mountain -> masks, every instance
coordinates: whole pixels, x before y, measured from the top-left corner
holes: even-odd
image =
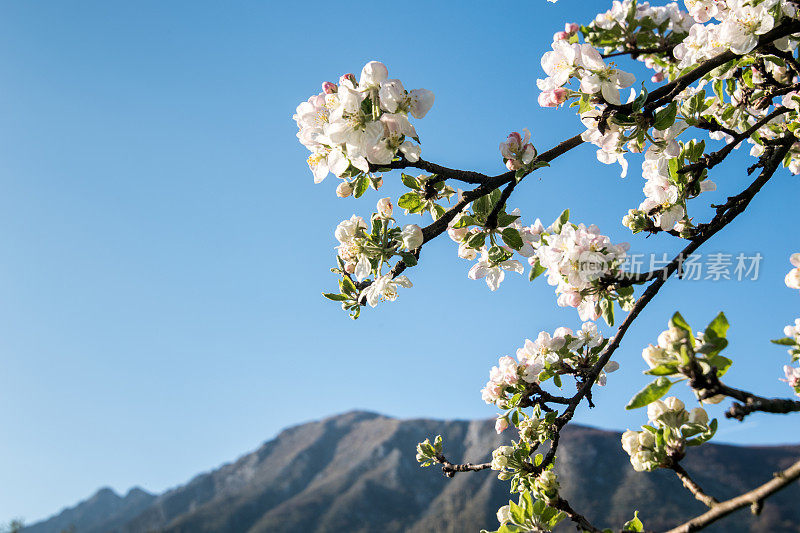
[[[45,521],[24,528],[25,533],[41,533],[70,531],[74,529],[75,533],[102,533],[115,530],[144,511],[157,497],[139,488],[132,488],[125,497],[121,497],[109,488],[102,488],[90,498],[71,508],[67,509]]]
[[[157,496],[135,489],[123,498],[105,488],[84,502],[47,520],[22,529],[26,533],[60,533],[73,525],[75,533],[162,533],[353,532],[465,532],[496,527],[496,509],[509,501],[508,484],[498,480],[491,471],[459,474],[448,480],[436,468],[420,469],[415,459],[415,445],[424,438],[442,434],[449,460],[477,462],[487,461],[490,451],[511,437],[496,435],[492,420],[468,421],[400,420],[366,412],[353,412],[289,428],[257,450],[215,470],[200,475],[184,485]],[[620,445],[620,433],[569,425],[562,434],[558,464],[563,497],[599,526],[618,527],[637,510],[648,529],[665,529],[705,510],[670,472],[635,473]],[[690,450],[683,464],[707,492],[723,500],[767,481],[775,471],[785,468],[800,457],[800,446],[748,447],[709,444]],[[800,485],[794,484],[767,501],[759,518],[744,510],[708,531],[743,532],[800,532]],[[566,521],[562,531],[575,531]]]

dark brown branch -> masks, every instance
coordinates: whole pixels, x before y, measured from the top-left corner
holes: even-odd
[[[572,508],[568,501],[560,497],[555,501],[546,503],[550,506],[565,513],[568,518],[577,526],[579,531],[585,531],[593,533],[603,533],[602,531],[590,523],[587,519]]]
[[[491,462],[476,464],[469,463],[459,464],[455,464],[448,461],[442,454],[435,455],[435,460],[442,465],[442,472],[448,477],[452,478],[458,472],[464,472],[479,471],[491,468]]]
[[[423,233],[423,244],[437,237],[446,231],[450,222],[471,202],[490,193],[503,185],[516,179],[514,170],[503,174],[488,178],[488,180],[472,190],[464,193],[461,200],[448,210],[441,217],[422,229]],[[538,156],[536,161],[549,162],[580,145],[583,141],[580,133],[560,143],[556,146]],[[403,260],[397,262],[389,274],[394,278],[408,268]]]
[[[393,161],[387,165],[376,165],[370,164],[370,172],[377,172],[385,169],[389,170],[411,168],[415,168],[436,174],[444,178],[475,184],[481,184],[491,180],[489,176],[478,172],[453,169],[446,167],[420,159],[416,162],[411,162],[402,157],[397,161]]]
[[[505,206],[508,199],[516,186],[518,182],[515,178],[504,188],[498,201],[494,206],[492,210],[487,217],[486,222],[486,227],[490,229],[497,229],[497,218],[500,212]]]
[[[774,478],[753,490],[731,499],[716,504],[707,512],[688,521],[683,524],[668,531],[667,533],[689,533],[700,530],[741,508],[760,504],[763,500],[800,478],[800,461],[798,461],[786,470],[774,474]]]
[[[683,173],[701,171],[703,168],[710,169],[723,161],[731,152],[738,145],[755,133],[763,126],[775,118],[791,110],[785,107],[778,107],[770,113],[763,117],[742,133],[735,133],[733,140],[720,150],[703,156],[701,160],[686,166],[678,170],[679,173]],[[727,128],[719,127],[719,131],[724,131],[728,134]]]
[[[746,391],[727,386],[720,381],[716,372],[716,368],[712,368],[709,372],[703,374],[699,365],[695,361],[680,371],[689,378],[689,384],[695,391],[702,391],[699,399],[705,399],[722,394],[743,403],[734,402],[725,414],[726,418],[732,418],[742,421],[748,415],[754,412],[766,412],[776,414],[786,414],[794,412],[800,412],[800,401],[788,399],[772,398],[765,398]]]
[[[670,467],[681,481],[685,488],[693,494],[695,498],[711,508],[715,505],[719,503],[715,498],[705,493],[702,488],[698,485],[680,465],[680,464],[676,462]]]
[[[567,405],[570,403],[570,399],[564,397],[551,395],[551,394],[540,387],[539,383],[528,383],[521,399],[519,406],[523,408],[538,405],[545,406],[542,404],[551,403],[557,403]]]

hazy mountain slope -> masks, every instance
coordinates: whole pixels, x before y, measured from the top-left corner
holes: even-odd
[[[229,533],[254,532],[466,532],[496,526],[495,510],[509,499],[506,483],[498,481],[491,471],[460,474],[448,480],[436,468],[419,469],[413,455],[416,442],[440,433],[445,437],[445,452],[451,460],[481,462],[501,441],[490,420],[467,421],[399,420],[364,412],[354,412],[290,428],[254,452],[154,498],[132,516],[127,510],[124,518],[113,507],[84,502],[82,514],[72,513],[77,533],[212,532]],[[562,493],[575,507],[600,526],[620,526],[637,508],[649,529],[663,529],[704,510],[669,472],[636,473],[621,448],[619,433],[571,426],[564,431],[559,452]],[[751,448],[720,445],[707,445],[690,451],[684,465],[702,487],[719,498],[727,498],[770,479],[772,473],[800,458],[800,447]],[[743,511],[713,530],[731,532],[800,531],[800,485],[794,485],[767,502],[759,519]],[[69,524],[54,519],[23,530],[36,533],[58,533]],[[106,513],[102,520],[90,512]],[[107,529],[95,529],[101,522]]]
[[[90,498],[71,508],[65,509],[60,513],[43,522],[24,528],[25,533],[44,533],[68,531],[74,525],[76,533],[101,533],[115,529],[138,515],[155,500],[156,496],[148,493],[138,488],[131,489],[125,497],[121,497],[109,488],[102,488]]]

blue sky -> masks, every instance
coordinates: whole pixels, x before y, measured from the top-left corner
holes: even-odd
[[[454,244],[445,238],[425,246],[421,266],[408,272],[416,287],[354,322],[319,293],[335,289],[333,227],[354,212],[368,217],[379,197],[400,194],[399,176],[386,175],[386,187],[359,200],[335,198],[335,178],[314,186],[291,116],[297,104],[319,90],[319,84],[378,58],[410,88],[424,87],[436,92],[435,108],[417,124],[426,160],[494,174],[503,170],[497,146],[510,131],[530,127],[536,147],[545,149],[582,130],[572,112],[538,108],[535,79],[543,76],[538,60],[565,21],[588,22],[606,2],[528,0],[512,4],[478,2],[404,3],[402,9],[345,2],[136,2],[10,2],[0,5],[0,439],[0,521],[19,516],[33,522],[87,496],[101,486],[162,491],[254,448],[286,426],[358,408],[401,417],[472,418],[493,416],[478,394],[493,364],[542,330],[581,325],[574,310],[557,308],[551,286],[511,276],[496,293],[465,277],[470,263],[457,258]],[[729,351],[735,362],[727,381],[769,395],[788,395],[789,389],[778,381],[786,352],[767,343],[798,315],[798,293],[783,286],[789,254],[796,251],[796,179],[784,171],[771,182],[743,216],[700,251],[764,255],[758,281],[670,282],[628,333],[616,357],[623,367],[595,397],[598,409],[580,411],[576,421],[617,430],[640,425],[644,412],[624,412],[623,405],[646,381],[640,349],[654,340],[676,308],[699,330],[722,309],[732,322]],[[680,241],[631,236],[619,219],[642,200],[639,160],[633,158],[629,178],[619,179],[619,169],[596,163],[593,148],[585,145],[522,182],[511,201],[530,221],[539,216],[547,223],[569,206],[575,221],[595,223],[615,241],[630,241],[635,252],[677,252]],[[743,424],[723,421],[717,441],[738,443],[796,443],[800,426],[789,418],[755,415]],[[703,198],[716,203],[747,185],[743,153],[713,171],[720,190]],[[698,206],[692,214],[703,220],[711,211]]]

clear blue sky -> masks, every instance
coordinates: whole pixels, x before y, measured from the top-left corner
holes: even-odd
[[[557,308],[551,286],[512,276],[492,295],[484,283],[466,279],[469,263],[457,258],[454,244],[445,238],[425,247],[421,267],[408,271],[416,287],[355,322],[319,294],[335,288],[333,227],[354,212],[368,216],[379,197],[400,192],[392,175],[380,195],[371,190],[361,201],[336,199],[334,177],[314,186],[291,116],[297,104],[319,89],[319,83],[379,58],[410,88],[425,87],[437,93],[434,109],[417,126],[427,160],[492,173],[503,170],[497,146],[509,131],[530,128],[540,150],[582,130],[572,112],[538,108],[535,80],[542,75],[538,60],[566,19],[586,23],[606,2],[525,0],[514,4],[406,2],[400,7],[341,2],[7,2],[0,5],[0,419],[0,521],[19,516],[33,522],[108,485],[122,492],[135,485],[158,492],[253,449],[285,426],[358,408],[401,417],[484,418],[496,412],[479,399],[491,365],[543,329],[580,325],[575,310]],[[800,313],[800,295],[783,285],[790,252],[797,251],[796,224],[797,179],[783,171],[754,202],[746,214],[700,251],[763,253],[762,275],[757,282],[670,282],[628,334],[616,358],[623,367],[596,396],[597,410],[580,412],[577,421],[616,430],[639,425],[644,412],[625,413],[622,406],[646,381],[640,349],[654,339],[677,308],[699,329],[722,309],[732,321],[730,384],[747,385],[764,394],[789,395],[789,389],[778,381],[786,352],[767,343]],[[575,221],[595,222],[616,241],[630,241],[636,251],[676,252],[682,243],[630,235],[619,218],[642,200],[639,160],[634,158],[628,178],[595,161],[593,147],[584,146],[522,183],[512,200],[530,222],[537,216],[548,222],[568,206]],[[756,414],[743,424],[723,421],[717,440],[738,443],[796,442],[800,436],[797,420]],[[749,180],[735,163],[714,169],[720,190],[703,198],[718,203]]]

